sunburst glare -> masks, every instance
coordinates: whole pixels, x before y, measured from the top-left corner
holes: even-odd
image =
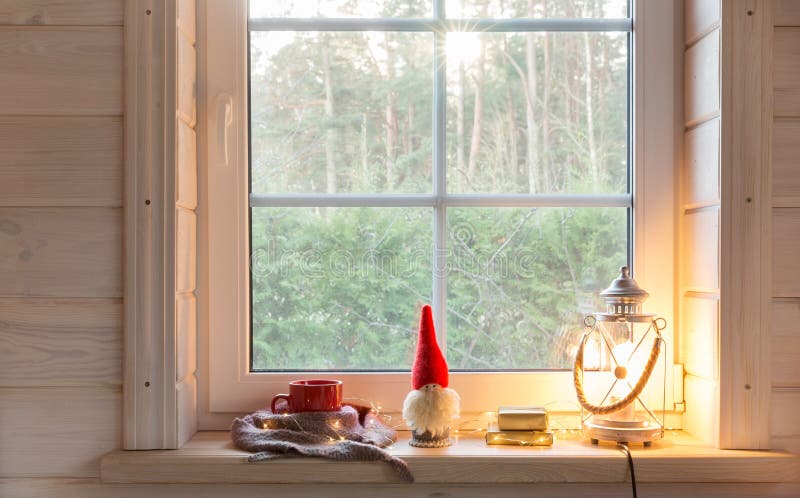
[[[445,52],[447,56],[447,64],[455,66],[459,64],[468,65],[477,60],[483,47],[479,32],[457,31],[447,33],[446,38]]]

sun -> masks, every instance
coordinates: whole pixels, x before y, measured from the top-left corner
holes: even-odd
[[[446,38],[446,44],[445,49],[448,64],[456,65],[461,64],[468,65],[475,61],[480,55],[482,47],[482,42],[479,33],[475,32],[448,32]]]

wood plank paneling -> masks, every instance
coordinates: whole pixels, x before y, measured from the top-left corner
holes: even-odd
[[[176,283],[177,349],[177,382],[176,386],[177,430],[177,445],[182,447],[197,431],[198,424],[197,407],[197,380],[195,376],[197,348],[196,302],[194,294],[179,294],[196,287],[197,244],[196,239],[196,216],[193,210],[197,207],[197,159],[195,126],[197,101],[197,68],[195,44],[195,0],[177,0],[177,69],[175,73],[177,80],[177,129],[176,148],[177,152],[176,175],[177,193],[175,201],[177,207],[176,248]]]
[[[778,299],[772,301],[771,316],[771,383],[778,388],[771,396],[770,409],[771,443],[773,447],[800,453],[800,424],[796,413],[800,407],[800,390],[783,390],[789,386],[800,387],[800,336],[797,325],[800,320],[800,300]],[[773,120],[771,149],[772,207],[800,207],[800,179],[799,158],[800,120]],[[773,31],[773,116],[778,117],[800,117],[800,28],[778,28]],[[800,233],[800,209],[772,209],[772,267],[773,295],[799,295],[800,287],[796,280],[800,275],[800,266],[797,262]],[[793,0],[775,0],[775,26],[800,26],[800,2]]]
[[[181,447],[194,436],[197,431],[197,381],[194,374],[188,376],[176,384],[177,395],[177,399],[178,437],[178,447]]]
[[[683,201],[686,206],[695,206],[699,204],[718,203],[720,183],[719,179],[720,143],[719,139],[720,129],[720,118],[715,118],[685,133],[683,189],[684,194]]]
[[[191,210],[195,209],[197,205],[197,169],[196,132],[180,119],[177,119],[177,126],[178,130],[177,139],[177,159],[176,170],[177,200],[176,204],[181,207]]]
[[[178,77],[177,96],[177,111],[180,118],[193,128],[196,122],[196,55],[194,47],[187,37],[179,34],[177,44],[177,73]]]
[[[775,102],[774,113],[776,117],[796,117],[800,116],[800,89],[790,88],[776,88],[774,91],[774,100]]]
[[[720,264],[719,237],[720,230],[719,219],[719,207],[713,206],[702,210],[687,212],[684,217],[683,258],[682,284],[686,287],[710,290],[715,290],[719,288],[719,268]]]
[[[0,208],[0,296],[105,297],[120,297],[122,285],[121,256],[122,250],[122,214],[120,208]]]
[[[796,0],[775,0],[775,26],[800,26],[800,3]]]
[[[60,299],[0,298],[0,387],[42,386],[121,385],[121,301],[114,299]]]
[[[773,158],[772,163],[773,171],[772,186],[773,200],[775,205],[783,207],[800,207],[800,120],[787,120],[776,121],[773,126]],[[800,37],[797,42],[800,46]]]
[[[800,297],[800,243],[800,208],[774,208],[773,213],[773,239],[772,260],[773,270],[772,274],[773,284],[773,297]]]
[[[55,476],[90,477],[99,475],[99,457],[120,446],[121,321],[122,185],[122,115],[123,0],[0,0],[0,241],[0,308],[0,453],[0,476]],[[3,486],[2,496],[15,496]],[[59,496],[55,490],[45,496]]]
[[[684,90],[685,100],[684,117],[688,126],[698,123],[719,113],[720,107],[720,54],[719,31],[717,28],[685,52],[685,86]]]
[[[686,0],[684,4],[685,28],[685,41],[687,45],[691,44],[720,24],[720,0]]]
[[[57,476],[90,477],[98,476],[100,457],[119,446],[120,422],[120,393],[114,389],[95,387],[91,388],[0,388],[0,439],[2,446],[0,453],[0,477],[22,477]]]
[[[687,373],[709,379],[718,379],[719,304],[718,299],[692,296],[684,296],[682,304],[682,323],[680,343],[681,357]]]
[[[0,80],[0,113],[18,115],[120,115],[122,111],[122,81],[123,33],[121,27],[99,28],[70,28],[36,29],[9,27],[0,30],[0,65],[3,69],[3,76]]]
[[[800,28],[790,27],[779,27],[774,29],[774,84],[775,88],[795,88],[800,89]]]
[[[0,117],[0,206],[122,206],[122,118],[18,117]]]
[[[800,386],[800,300],[775,300],[772,307],[772,384],[780,386]]]
[[[180,381],[188,375],[193,374],[196,370],[197,340],[196,299],[193,294],[180,294],[176,296],[176,322],[177,344],[177,360],[176,381]]]
[[[177,23],[179,28],[188,38],[191,43],[194,44],[196,40],[196,0],[178,0],[177,7],[178,11],[177,16]]]
[[[800,390],[781,391],[772,392],[770,416],[771,433],[773,437],[800,437],[800,416],[798,416],[798,407],[800,407]]]
[[[196,217],[195,213],[181,208],[176,208],[176,260],[175,269],[176,275],[175,282],[177,294],[190,293],[194,291],[196,287]]]
[[[721,207],[720,333],[719,426],[720,447],[748,449],[768,448],[770,443],[769,422],[771,358],[769,337],[771,228],[770,180],[772,115],[770,106],[772,54],[772,2],[756,2],[748,3],[723,1],[722,6],[721,48],[722,52],[721,196],[723,200]]]
[[[122,0],[0,0],[0,25],[80,25],[84,26],[93,25],[110,25],[121,26],[123,22],[123,9]]]
[[[684,393],[686,408],[683,429],[692,435],[710,445],[716,445],[719,432],[719,387],[716,381],[703,378],[692,375],[686,375],[684,382]]]
[[[774,99],[774,116],[783,117],[800,116],[800,27],[779,27],[774,29],[774,67],[773,71]]]
[[[771,447],[776,450],[784,450],[793,453],[800,454],[800,436],[790,437],[773,437],[771,440]],[[796,496],[800,496],[800,484],[798,484],[799,489]]]
[[[685,411],[681,427],[710,444],[717,444],[719,425],[719,314],[720,222],[719,218],[721,122],[719,116],[721,103],[720,84],[720,46],[721,4],[719,0],[685,0],[684,5],[684,28],[686,48],[684,55],[684,115],[685,123],[683,169],[681,176],[681,221],[680,280],[681,291],[679,352],[687,373],[684,380]]]

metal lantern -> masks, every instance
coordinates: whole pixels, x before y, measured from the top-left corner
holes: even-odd
[[[642,311],[642,304],[649,296],[630,275],[629,267],[620,268],[620,276],[601,294],[606,304],[606,311],[593,313],[584,319],[587,330],[580,342],[576,355],[573,375],[576,392],[581,409],[582,432],[595,444],[602,440],[606,441],[643,443],[647,446],[664,435],[666,361],[666,347],[661,332],[666,328],[666,320]]]

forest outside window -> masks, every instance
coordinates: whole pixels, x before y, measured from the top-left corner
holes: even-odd
[[[515,373],[548,379],[547,401],[566,391],[575,344],[582,331],[583,315],[602,307],[597,297],[623,264],[639,265],[635,204],[635,136],[634,3],[623,0],[540,0],[288,1],[238,0],[230,4],[211,0],[209,14],[209,132],[211,408],[220,411],[253,406],[292,377],[335,372],[360,397],[402,398],[412,360],[419,304],[432,302],[442,346],[458,385],[460,372],[471,375],[469,383],[492,390],[493,374],[508,389]],[[233,119],[233,127],[220,126],[221,116]],[[218,331],[233,325],[235,339]],[[225,106],[232,93],[233,113]]]
[[[252,370],[383,371],[411,368],[418,303],[435,302],[439,330],[452,370],[569,369],[571,348],[582,314],[597,308],[596,294],[628,259],[628,101],[629,34],[602,20],[628,17],[626,1],[448,2],[435,16],[442,24],[414,23],[434,16],[432,2],[274,2],[250,1],[250,186],[252,265]],[[588,19],[582,32],[552,32],[504,20],[520,18]],[[342,31],[333,18],[348,18],[352,31]],[[388,19],[384,30],[360,19]],[[476,17],[499,19],[488,26]]]

